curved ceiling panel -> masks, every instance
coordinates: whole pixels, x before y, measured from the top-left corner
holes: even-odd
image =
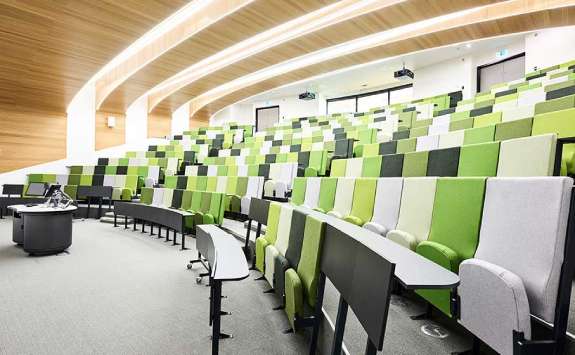
[[[190,111],[194,119],[204,120],[226,106],[265,91],[322,74],[352,66],[414,52],[456,43],[552,27],[571,25],[575,24],[575,1],[555,0],[543,1],[513,0],[469,12],[402,33],[398,33],[379,42],[373,41],[362,46],[349,47],[346,52],[326,54],[330,49],[322,51],[320,56],[315,58],[311,55],[299,57],[300,64],[284,63],[246,76],[206,92],[190,101]],[[285,64],[285,68],[280,67]]]
[[[151,90],[149,94],[149,109],[151,110],[160,103],[159,111],[172,111],[192,98],[227,82],[272,65],[324,48],[332,46],[388,29],[469,8],[497,2],[493,0],[449,0],[361,1],[345,0],[338,3],[293,20],[293,24],[287,23],[260,34],[257,38],[251,38],[211,57],[162,83],[159,87]]]
[[[201,31],[186,39],[140,69],[112,91],[103,102],[100,109],[107,111],[124,112],[131,103],[151,88],[188,67],[192,64],[212,55],[234,44],[268,29],[334,2],[336,0],[250,0],[248,3],[231,14],[220,19]]]
[[[40,108],[64,113],[67,106],[78,90],[102,67],[116,55],[165,18],[176,11],[189,1],[183,0],[146,0],[99,1],[87,0],[61,1],[31,0],[26,1],[10,0],[1,0],[0,5],[0,74],[0,98],[3,103],[29,108]]]

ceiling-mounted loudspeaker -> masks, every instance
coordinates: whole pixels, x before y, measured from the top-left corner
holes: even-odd
[[[113,116],[108,116],[107,119],[107,126],[110,128],[114,128],[116,123],[116,118]]]

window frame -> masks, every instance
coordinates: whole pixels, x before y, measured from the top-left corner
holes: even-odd
[[[345,100],[354,99],[355,101],[355,112],[358,112],[358,99],[363,97],[375,95],[383,94],[387,93],[388,105],[390,104],[391,92],[408,88],[413,87],[413,83],[408,83],[410,84],[406,84],[398,86],[385,89],[378,90],[365,93],[350,95],[340,97],[332,98],[326,100],[326,115],[329,111],[329,103],[332,102]]]

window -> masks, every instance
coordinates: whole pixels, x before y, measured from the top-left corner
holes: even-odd
[[[408,84],[397,87],[371,92],[336,98],[328,99],[326,103],[326,108],[327,114],[354,112],[366,112],[373,108],[385,106],[394,103],[410,101],[412,98],[413,92],[413,88],[412,84]]]
[[[345,99],[334,101],[329,102],[327,107],[328,111],[327,113],[330,114],[338,113],[355,112],[356,110],[356,102],[355,98],[351,98],[349,99]]]
[[[384,106],[388,105],[388,93],[387,92],[383,93],[357,97],[358,98],[357,112],[364,112],[368,111],[373,108]]]
[[[525,73],[525,53],[521,53],[521,54],[510,57],[498,62],[477,67],[477,91],[480,92],[488,91],[492,86],[496,84],[515,80],[524,77]]]

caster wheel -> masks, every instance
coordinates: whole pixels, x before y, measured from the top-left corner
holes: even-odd
[[[187,267],[188,270],[192,269],[193,265],[192,264],[188,264]]]
[[[196,279],[196,283],[199,284],[201,284],[202,280],[202,278],[201,277],[197,277]]]

